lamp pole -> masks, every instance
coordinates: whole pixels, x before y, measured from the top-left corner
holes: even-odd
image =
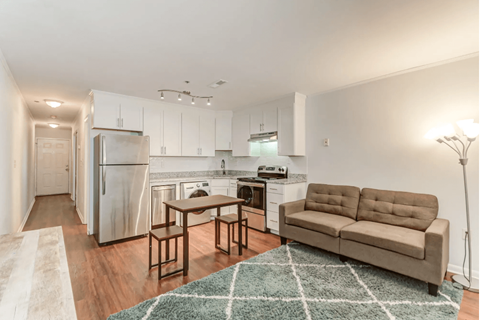
[[[468,266],[469,270],[468,279],[464,274],[459,274],[452,276],[452,281],[461,284],[465,290],[473,292],[479,292],[479,280],[472,277],[471,234],[470,223],[470,219],[466,166],[468,162],[467,153],[471,144],[476,138],[480,131],[480,125],[476,123],[473,123],[473,119],[459,120],[456,124],[464,131],[464,135],[468,138],[466,144],[462,141],[460,136],[456,134],[455,130],[451,124],[442,125],[432,129],[425,135],[425,138],[434,139],[438,142],[446,145],[456,152],[459,156],[459,163],[462,165],[463,171],[465,195],[466,213],[467,231],[466,238],[468,246]],[[460,143],[462,147],[462,150],[457,146],[456,141]],[[464,268],[463,264],[462,271]]]

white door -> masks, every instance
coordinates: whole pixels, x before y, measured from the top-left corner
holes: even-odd
[[[182,114],[180,111],[165,109],[163,115],[163,137],[164,155],[169,156],[182,156]]]
[[[122,103],[120,108],[121,120],[121,129],[129,131],[143,131],[143,107],[132,105],[127,104],[129,103]]]
[[[231,115],[216,116],[215,131],[216,136],[215,141],[216,144],[215,149],[218,150],[231,150],[232,146],[231,147],[232,129],[232,119]]]
[[[46,139],[38,139],[37,142],[37,195],[65,194],[69,191],[68,187],[69,179],[69,148],[70,144],[68,140]]]
[[[93,121],[92,128],[116,129],[120,129],[120,102],[118,97],[112,95],[104,94],[99,94],[95,93],[94,97],[93,108]]]
[[[232,156],[250,156],[250,145],[248,141],[250,137],[249,116],[248,114],[244,115],[234,115],[232,122]]]
[[[215,118],[213,114],[209,115],[200,115],[200,122],[199,126],[200,138],[199,142],[200,146],[200,155],[202,156],[215,157]]]
[[[150,136],[150,156],[162,156],[163,136],[163,112],[161,109],[147,108],[144,111],[144,125],[143,136]]]
[[[182,146],[182,156],[200,156],[199,143],[199,116],[195,114],[184,112],[182,115],[182,123],[181,127],[182,133],[181,132]]]
[[[272,110],[268,110],[264,111],[264,113],[263,120],[264,118],[263,124],[264,124],[262,128],[264,133],[265,132],[272,132],[277,131],[277,109],[270,109]]]
[[[263,116],[263,111],[259,110],[261,111],[255,111],[250,113],[250,134],[260,133],[262,132]]]

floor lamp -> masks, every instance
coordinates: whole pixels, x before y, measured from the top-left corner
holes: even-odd
[[[431,129],[424,137],[429,139],[433,139],[440,143],[443,143],[456,152],[459,156],[459,161],[463,168],[465,194],[466,210],[467,231],[466,235],[468,242],[469,273],[468,278],[464,275],[454,275],[452,278],[453,281],[462,285],[465,290],[475,292],[479,292],[479,283],[478,279],[473,279],[472,274],[471,240],[471,235],[469,209],[468,194],[466,171],[466,166],[468,161],[467,154],[469,148],[480,132],[480,125],[473,122],[473,119],[456,121],[459,128],[463,130],[463,137],[459,136],[451,124],[445,124]]]

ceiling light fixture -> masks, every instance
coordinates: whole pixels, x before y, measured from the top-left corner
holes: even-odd
[[[181,95],[185,95],[191,97],[192,97],[192,104],[196,104],[194,103],[194,99],[207,99],[207,105],[211,105],[211,103],[210,99],[213,99],[213,96],[202,96],[192,95],[190,91],[182,91],[166,89],[162,89],[160,90],[156,90],[161,93],[161,97],[159,98],[163,99],[163,92],[169,92],[178,93],[178,101],[181,101],[182,99]]]
[[[160,99],[163,100],[164,100],[164,95],[162,91],[161,94]]]
[[[46,100],[44,100],[46,104],[53,108],[57,108],[61,106],[63,103],[62,101],[54,100],[44,99]]]
[[[60,124],[52,123],[47,124],[52,128],[57,128],[59,125]]]
[[[51,115],[50,118],[55,119],[58,117],[54,115]]]

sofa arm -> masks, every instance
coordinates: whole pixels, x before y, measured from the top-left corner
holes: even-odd
[[[448,265],[449,257],[449,220],[436,218],[432,223],[425,232],[425,258],[427,261],[439,266],[441,266],[441,276],[443,277]]]
[[[301,199],[303,200],[299,200],[291,202],[280,204],[279,209],[279,228],[280,234],[284,227],[285,223],[285,217],[290,214],[303,211],[305,210],[305,205],[306,199]]]

